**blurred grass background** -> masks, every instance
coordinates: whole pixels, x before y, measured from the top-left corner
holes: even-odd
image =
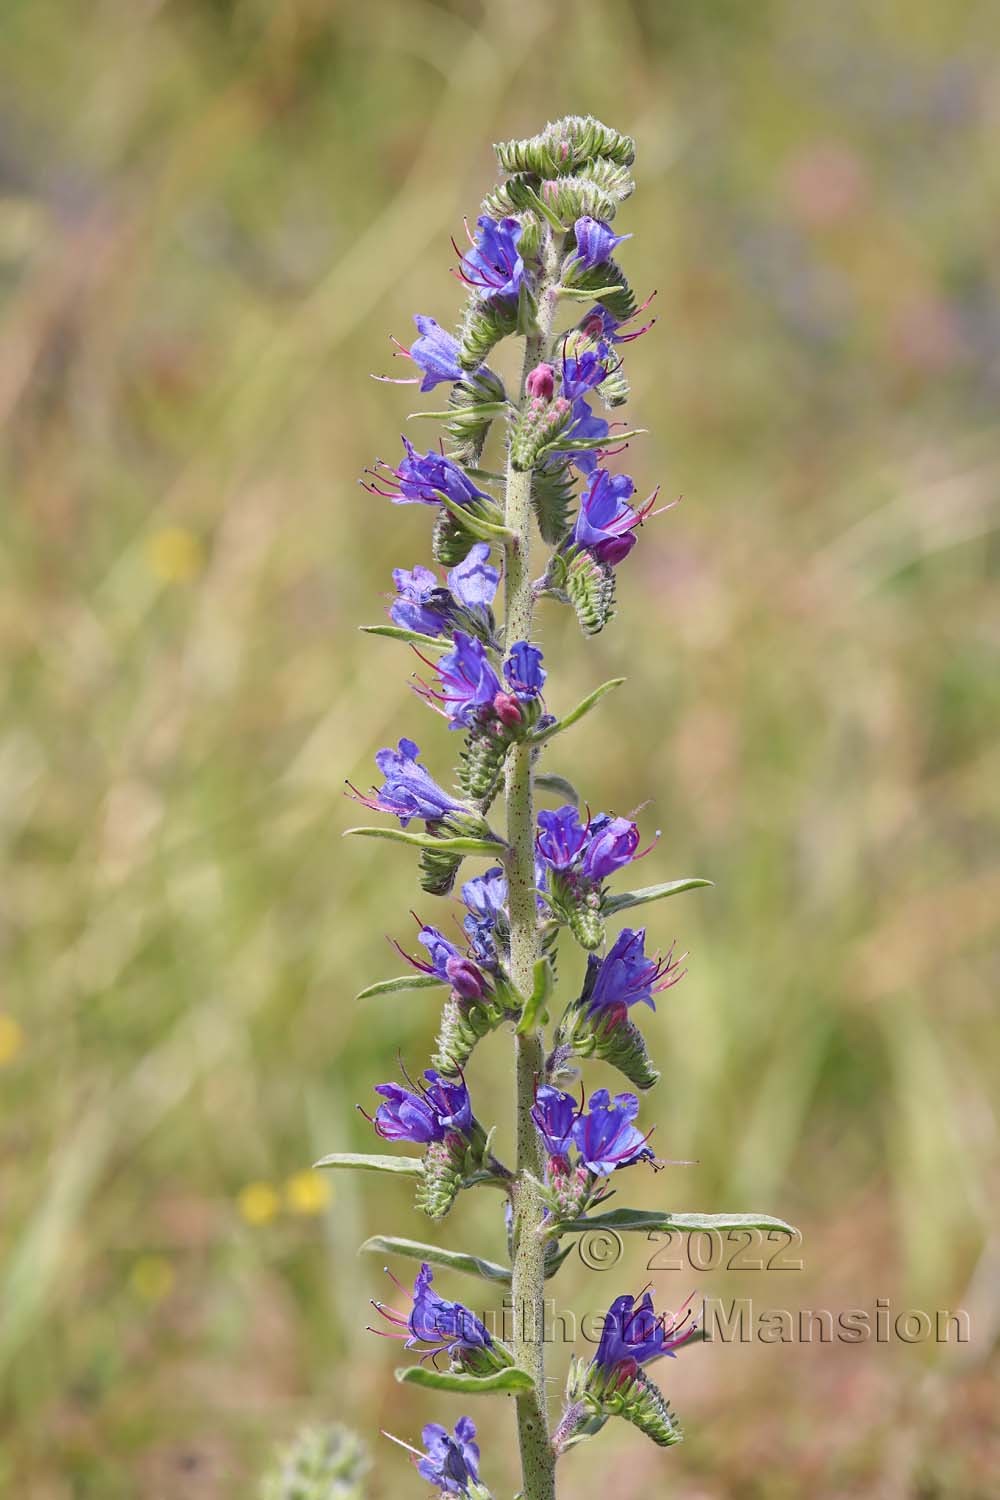
[[[630,682],[555,758],[596,805],[625,810],[650,797],[642,826],[664,830],[643,877],[710,876],[716,888],[649,910],[654,938],[691,949],[690,975],[646,1027],[667,1078],[645,1107],[662,1154],[699,1160],[634,1185],[646,1205],[770,1210],[804,1226],[803,1273],[655,1275],[663,1297],[752,1295],[757,1306],[970,1308],[970,1345],[700,1347],[662,1372],[689,1439],[666,1456],[625,1427],[566,1460],[572,1492],[708,1497],[983,1497],[996,1492],[989,1374],[998,1330],[996,916],[1000,904],[996,526],[1000,470],[995,18],[987,4],[663,4],[653,0],[383,0],[361,7],[324,0],[6,0],[0,52],[0,412],[6,424],[0,629],[6,666],[0,752],[4,988],[2,993],[2,1492],[33,1500],[251,1495],[266,1450],[307,1417],[414,1435],[444,1404],[393,1385],[394,1350],[362,1332],[382,1269],[353,1255],[366,1232],[428,1236],[403,1185],[309,1174],[321,1151],[370,1144],[354,1105],[404,1057],[420,1067],[431,1041],[435,1008],[419,995],[354,1004],[361,985],[396,970],[383,933],[409,939],[414,869],[389,847],[342,845],[344,777],[367,783],[374,748],[413,733],[441,771],[454,745],[405,689],[406,655],[355,630],[379,617],[390,568],[427,557],[428,517],[379,505],[354,480],[375,453],[391,456],[414,392],[372,384],[416,309],[450,323],[458,306],[448,241],[494,178],[490,144],[568,112],[594,112],[639,138],[638,192],[622,214],[632,284],[658,290],[656,331],[629,350],[634,416],[651,429],[627,457],[643,493],[658,481],[684,504],[649,527],[623,571],[619,622],[590,644],[551,606],[540,621],[557,710],[624,668]],[[614,1277],[569,1264],[562,1296],[582,1312],[643,1281],[650,1247],[636,1243]],[[475,1412],[497,1493],[514,1487],[510,1417],[500,1401]],[[439,1231],[446,1243],[500,1253],[495,1203],[472,1199]],[[496,1038],[472,1067],[481,1113],[506,1112],[505,1039]],[[424,1493],[399,1453],[382,1445],[379,1495]],[[476,1283],[442,1280],[445,1292],[476,1300]]]

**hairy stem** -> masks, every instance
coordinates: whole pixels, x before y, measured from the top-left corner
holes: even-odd
[[[514,1205],[512,1291],[515,1350],[518,1364],[534,1378],[535,1390],[516,1398],[524,1500],[552,1500],[555,1495],[555,1458],[548,1431],[544,1355],[544,1241],[539,1233],[544,1210],[538,1188],[545,1172],[541,1144],[530,1113],[544,1064],[544,1049],[540,1031],[515,1037],[517,1173],[513,1194]],[[506,770],[507,867],[511,932],[511,977],[523,996],[531,993],[539,943],[534,867],[534,823],[531,748],[522,744],[513,748]],[[529,572],[531,517],[531,472],[517,472],[508,464],[504,523],[514,534],[505,546],[505,644],[531,638],[533,600]],[[520,395],[522,408],[526,400],[525,377],[549,353],[561,246],[550,234],[547,238],[538,294],[537,332],[527,337]]]

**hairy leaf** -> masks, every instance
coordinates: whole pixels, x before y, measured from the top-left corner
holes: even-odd
[[[499,1264],[477,1256],[403,1238],[377,1235],[365,1241],[360,1247],[359,1253],[396,1254],[466,1274],[477,1276],[487,1281],[507,1285],[511,1284],[512,1270]]]
[[[641,905],[694,889],[713,886],[713,881],[694,877],[681,879],[622,893],[606,896],[602,903],[602,913],[607,916]]]
[[[409,1157],[395,1157],[354,1153],[333,1153],[322,1158],[314,1164],[315,1168],[327,1168],[384,1172],[418,1178],[423,1176],[423,1162],[421,1158]]]

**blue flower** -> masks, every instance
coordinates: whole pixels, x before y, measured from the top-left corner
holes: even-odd
[[[462,899],[471,914],[478,920],[494,923],[498,914],[504,911],[507,899],[507,881],[505,872],[501,866],[494,866],[482,875],[465,882],[461,889]]]
[[[423,1144],[443,1140],[445,1132],[434,1109],[422,1095],[394,1083],[386,1083],[375,1086],[375,1092],[387,1100],[375,1111],[374,1124],[378,1136],[390,1140],[403,1140]]]
[[[393,569],[393,576],[397,597],[389,611],[390,618],[399,627],[429,636],[440,636],[447,627],[450,600],[433,572],[418,564],[413,570]]]
[[[418,1092],[395,1083],[386,1083],[375,1086],[375,1090],[386,1102],[379,1106],[373,1122],[377,1133],[385,1139],[406,1140],[421,1144],[443,1140],[448,1133],[454,1132],[468,1138],[472,1132],[474,1121],[468,1091],[464,1083],[449,1081],[433,1070],[426,1070]]]
[[[425,1097],[435,1110],[440,1123],[445,1130],[452,1130],[468,1137],[473,1128],[473,1117],[469,1092],[464,1082],[454,1082],[444,1078],[432,1068],[424,1071],[424,1078],[429,1086],[425,1088]]]
[[[362,481],[362,487],[397,504],[413,504],[438,505],[444,494],[453,504],[466,507],[478,500],[491,500],[487,494],[476,487],[457,464],[434,449],[423,455],[419,454],[407,438],[403,437],[405,457],[396,469],[382,465],[366,471],[374,482]]]
[[[476,1428],[471,1418],[462,1417],[457,1421],[453,1437],[441,1424],[431,1423],[422,1429],[422,1440],[427,1452],[416,1465],[420,1475],[445,1495],[468,1496],[471,1485],[479,1483],[480,1450],[475,1442]]]
[[[541,1085],[537,1090],[531,1113],[532,1117],[550,1157],[567,1160],[574,1141],[574,1129],[578,1114],[577,1105],[572,1096],[549,1085]]]
[[[426,973],[432,973],[446,981],[460,998],[468,1000],[481,999],[486,990],[486,982],[483,975],[473,962],[435,928],[425,925],[421,929],[418,940],[429,951],[430,964],[423,964],[416,960],[408,960]]]
[[[566,440],[580,441],[585,440],[606,440],[609,436],[609,423],[604,419],[595,415],[587,402],[581,395],[573,401],[573,420],[562,436]],[[589,474],[597,467],[599,448],[582,450],[559,450],[583,473]]]
[[[487,301],[497,301],[517,298],[524,279],[524,262],[516,249],[523,230],[517,218],[505,218],[498,222],[486,216],[481,216],[477,221],[478,234],[470,249],[461,259],[460,273],[463,280]]]
[[[575,401],[584,396],[586,392],[597,387],[606,379],[608,372],[607,362],[608,351],[606,346],[600,345],[597,350],[589,349],[580,354],[564,357],[562,364],[562,375],[561,394],[571,401]],[[584,436],[588,434],[577,432],[576,436]]]
[[[399,1329],[406,1329],[405,1347],[412,1348],[423,1344],[431,1346],[424,1352],[435,1353],[445,1350],[453,1358],[466,1351],[493,1349],[493,1340],[485,1327],[472,1311],[460,1302],[448,1301],[432,1290],[433,1273],[428,1263],[423,1263],[416,1277],[412,1294],[412,1308],[408,1315],[377,1301],[372,1303],[380,1314]],[[407,1290],[392,1276],[401,1291]]]
[[[537,697],[543,686],[547,675],[541,664],[543,657],[541,651],[524,640],[512,644],[508,657],[504,663],[504,675],[517,697],[523,700]]]
[[[646,1292],[638,1302],[631,1294],[625,1294],[615,1299],[605,1317],[601,1340],[592,1363],[605,1376],[615,1373],[623,1377],[633,1376],[639,1367],[665,1355],[674,1357],[676,1349],[692,1338],[696,1331],[695,1325],[685,1326],[689,1316],[686,1311],[668,1325],[664,1316],[656,1317],[650,1292]]]
[[[650,304],[654,292],[630,318],[620,321],[606,308],[598,304],[589,311],[579,326],[586,335],[593,339],[602,339],[610,343],[618,344],[631,342],[640,337],[652,327],[656,320],[652,319],[640,328],[624,332],[620,331]]]
[[[391,813],[397,817],[404,829],[414,816],[430,823],[438,821],[450,813],[467,811],[462,804],[441,788],[419,762],[420,748],[411,740],[402,737],[397,750],[385,747],[375,756],[376,764],[384,779],[384,785],[371,797],[355,792],[356,799],[371,810]]]
[[[430,693],[441,701],[452,728],[468,728],[491,712],[496,698],[502,691],[501,683],[481,642],[460,631],[455,631],[453,650],[441,657],[436,667],[440,683],[440,692]]]
[[[453,598],[463,607],[470,610],[485,609],[492,605],[500,580],[499,571],[489,563],[490,552],[489,543],[479,542],[473,545],[464,559],[448,572],[448,585]]]
[[[678,982],[684,976],[672,946],[664,959],[646,956],[644,950],[645,930],[624,928],[603,960],[591,955],[581,1001],[589,1012],[619,1010],[623,1012],[633,1005],[643,1003],[655,1010],[654,995]]]
[[[585,825],[581,824],[578,811],[572,804],[566,804],[555,812],[545,811],[538,814],[539,833],[536,842],[537,852],[550,868],[557,871],[578,873],[591,883],[598,883],[634,858],[639,838],[637,826],[629,820],[602,813],[594,817]]]
[[[423,392],[429,392],[442,382],[454,382],[464,379],[467,373],[458,363],[459,341],[439,325],[434,318],[417,313],[413,318],[419,334],[407,353],[424,373],[419,389]]]
[[[572,867],[587,843],[587,828],[580,823],[578,811],[573,805],[568,804],[555,811],[542,810],[538,815],[539,833],[536,844],[538,853],[548,866],[557,871],[566,871]]]
[[[638,1114],[639,1104],[636,1095],[626,1092],[620,1093],[612,1100],[607,1089],[601,1088],[592,1095],[588,1111],[577,1115],[572,1128],[572,1138],[584,1165],[597,1176],[607,1176],[618,1168],[631,1165],[642,1159],[652,1159],[653,1154],[646,1144],[646,1139],[632,1123]]]
[[[475,625],[492,631],[493,623],[489,610],[499,585],[500,573],[489,561],[490,549],[488,543],[478,542],[471,547],[466,557],[448,573],[448,587],[444,588],[431,570],[419,565],[410,570],[395,569],[392,576],[398,594],[389,611],[390,617],[397,626],[436,638],[453,626],[458,611],[465,611]]]
[[[637,512],[627,503],[634,491],[634,482],[627,475],[612,475],[604,469],[595,469],[583,493],[573,533],[573,541],[591,552],[600,562],[615,565],[626,557],[637,541],[634,529],[639,525],[646,512]]]
[[[574,233],[576,244],[573,260],[586,269],[592,269],[607,262],[618,245],[628,239],[632,235],[616,236],[606,223],[588,216],[584,216],[577,219],[574,226]]]
[[[639,841],[639,832],[636,824],[627,819],[600,813],[590,821],[587,828],[588,840],[581,862],[582,873],[590,880],[598,883],[633,860]]]

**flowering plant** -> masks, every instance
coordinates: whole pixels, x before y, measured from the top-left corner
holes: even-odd
[[[368,987],[364,996],[425,987],[445,990],[437,1047],[423,1078],[377,1084],[372,1127],[381,1139],[421,1147],[419,1156],[332,1155],[319,1165],[400,1173],[416,1179],[418,1207],[437,1221],[464,1191],[488,1185],[504,1195],[510,1264],[381,1235],[364,1247],[421,1261],[408,1311],[375,1304],[393,1336],[422,1357],[396,1372],[401,1381],[472,1397],[500,1393],[515,1397],[524,1500],[552,1498],[559,1456],[620,1416],[666,1447],[680,1440],[678,1422],[645,1368],[698,1336],[690,1314],[657,1317],[650,1294],[614,1298],[594,1358],[572,1361],[562,1415],[551,1427],[546,1398],[543,1291],[580,1234],[602,1226],[620,1232],[790,1226],[763,1216],[617,1210],[596,1214],[617,1172],[655,1162],[634,1093],[597,1089],[587,1103],[570,1092],[578,1059],[601,1058],[642,1091],[659,1078],[632,1012],[681,978],[680,958],[647,954],[645,929],[624,928],[608,945],[605,924],[621,913],[710,883],[696,878],[613,891],[610,883],[649,852],[632,817],[584,813],[570,781],[539,767],[544,750],[625,679],[607,681],[567,713],[550,712],[542,653],[533,641],[535,608],[541,599],[572,607],[586,636],[601,631],[613,616],[618,570],[628,559],[657,496],[636,505],[634,480],[605,466],[633,433],[606,418],[629,396],[620,349],[653,325],[634,326],[642,310],[613,254],[625,239],[610,224],[632,189],[633,141],[591,118],[568,117],[533,137],[496,147],[505,180],[486,200],[457,272],[470,294],[457,334],[418,314],[415,342],[397,351],[414,363],[421,392],[449,386],[445,409],[417,414],[443,423],[444,443],[423,453],[407,439],[397,466],[377,462],[366,474],[366,489],[396,504],[422,504],[434,513],[432,550],[446,577],[420,564],[396,570],[388,623],[368,630],[412,645],[424,669],[415,690],[462,738],[452,792],[434,779],[410,738],[375,755],[382,784],[351,793],[360,804],[397,822],[349,830],[416,848],[424,891],[448,896],[465,858],[485,857],[490,867],[462,884],[464,950],[432,925],[419,928],[425,958],[405,954],[411,972]],[[466,1085],[464,1067],[481,1038],[501,1028],[513,1032],[517,1157],[510,1167],[497,1160]],[[452,1430],[430,1423],[412,1454],[419,1472],[443,1495],[486,1497],[473,1421],[463,1414]],[[509,1348],[470,1309],[431,1290],[432,1266],[476,1276],[510,1290],[515,1335]],[[554,1004],[556,951],[564,931],[587,953],[585,978],[545,1036]],[[513,395],[486,362],[501,339],[516,334],[526,339],[520,387]],[[501,429],[505,473],[483,467],[492,428]],[[535,813],[535,791],[559,796],[563,805]],[[542,567],[533,562],[536,531],[548,552]],[[502,791],[505,817],[499,827],[492,810]],[[493,614],[502,572],[503,620]]]

